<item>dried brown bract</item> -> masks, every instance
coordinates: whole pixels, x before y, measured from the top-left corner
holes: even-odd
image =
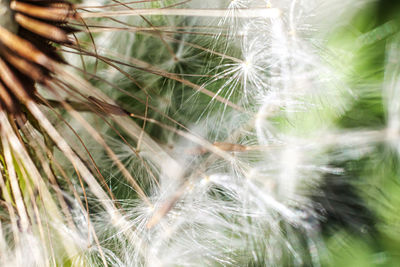
[[[2,10],[6,10],[4,18],[0,20],[0,101],[2,108],[7,110],[10,114],[16,114],[20,113],[21,108],[20,104],[34,97],[35,87],[35,83],[40,83],[46,86],[54,71],[57,63],[63,63],[61,56],[56,52],[54,44],[70,44],[73,42],[67,35],[76,30],[66,25],[69,20],[75,20],[79,17],[74,10],[73,5],[65,1],[29,1],[7,1],[3,2]]]

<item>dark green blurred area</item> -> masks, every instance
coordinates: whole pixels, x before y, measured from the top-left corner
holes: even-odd
[[[354,186],[355,194],[359,195],[362,203],[345,216],[338,215],[334,224],[328,225],[330,231],[325,231],[325,240],[326,248],[321,250],[327,252],[322,257],[322,266],[400,266],[400,187],[399,160],[397,152],[387,144],[377,144],[369,154],[353,162],[343,162],[339,164],[346,172],[349,185]],[[337,124],[343,129],[383,129],[387,125],[384,98],[382,94],[385,64],[387,59],[387,46],[400,31],[400,1],[383,0],[372,3],[358,13],[349,24],[338,31],[334,36],[331,49],[347,49],[351,47],[355,56],[351,61],[353,73],[348,74],[348,80],[358,97],[347,112],[337,120]],[[340,214],[340,209],[345,207],[344,202],[349,201],[347,192],[344,188],[341,196],[330,204],[337,205],[336,209]]]

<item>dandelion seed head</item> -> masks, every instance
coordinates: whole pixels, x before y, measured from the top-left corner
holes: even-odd
[[[72,65],[90,67],[81,74],[89,77],[104,76],[112,82],[99,85],[106,94],[92,88],[90,83],[66,76],[57,81],[64,90],[60,95],[63,106],[79,99],[77,109],[65,110],[65,123],[55,116],[50,122],[35,102],[26,105],[41,127],[28,123],[37,132],[43,158],[52,157],[49,169],[36,168],[25,148],[24,126],[14,131],[6,113],[0,112],[2,143],[19,171],[29,170],[29,174],[17,175],[35,189],[34,196],[14,197],[29,207],[29,217],[42,218],[50,233],[29,235],[27,231],[21,231],[22,244],[4,249],[12,256],[0,256],[3,262],[19,261],[18,253],[32,255],[24,265],[46,265],[48,260],[53,260],[59,265],[65,260],[75,266],[104,265],[104,261],[113,266],[221,266],[272,265],[308,265],[309,261],[318,262],[317,242],[320,234],[320,223],[327,216],[314,205],[312,197],[327,174],[345,175],[345,168],[331,166],[329,162],[360,158],[371,154],[381,140],[398,142],[399,127],[398,122],[399,106],[394,99],[398,99],[397,65],[388,61],[385,84],[388,126],[382,129],[339,130],[337,120],[351,107],[349,99],[354,96],[334,62],[335,54],[325,47],[325,31],[316,7],[325,6],[324,1],[265,1],[233,0],[210,4],[226,8],[226,16],[216,23],[207,19],[173,16],[124,17],[119,21],[109,16],[91,22],[94,29],[105,30],[101,23],[126,27],[95,35],[97,57],[84,53],[91,46],[82,41],[82,52],[67,58]],[[242,15],[247,9],[279,7],[279,16],[250,18]],[[168,12],[176,8],[161,8],[171,4],[151,1],[147,3],[130,3],[116,8],[129,11],[142,7],[149,7]],[[45,197],[41,171],[46,173],[54,199]],[[39,214],[34,216],[29,201],[41,205]],[[123,108],[112,105],[108,95],[117,97]],[[194,1],[186,7],[204,7],[203,1]],[[102,61],[96,73],[91,74],[96,60]],[[19,216],[24,214],[24,205],[15,206]],[[15,171],[8,161],[4,166],[13,175]],[[11,235],[12,222],[3,228]],[[82,109],[87,106],[100,106],[99,110]],[[51,175],[63,188],[58,191]],[[60,171],[53,170],[53,164],[60,164]],[[58,216],[42,216],[47,211]],[[42,197],[44,204],[34,201]],[[117,109],[119,114],[107,114]]]

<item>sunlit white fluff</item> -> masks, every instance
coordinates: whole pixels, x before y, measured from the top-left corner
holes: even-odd
[[[217,52],[230,56],[230,52],[239,49],[239,57],[221,58],[221,64],[211,70],[215,75],[204,82],[204,87],[223,81],[215,94],[230,100],[235,100],[242,110],[235,110],[211,97],[206,105],[199,107],[198,99],[202,92],[195,92],[181,104],[173,103],[173,94],[180,88],[178,81],[172,83],[172,89],[153,96],[162,112],[170,114],[172,109],[180,120],[185,116],[179,113],[188,105],[197,117],[197,125],[186,125],[185,134],[178,136],[177,131],[181,128],[156,118],[170,139],[161,145],[146,134],[143,138],[140,124],[129,124],[123,119],[115,119],[115,124],[126,130],[130,142],[146,139],[139,148],[115,138],[106,138],[106,143],[131,174],[147,188],[148,203],[142,199],[118,200],[120,215],[113,222],[104,210],[88,218],[83,209],[75,207],[73,216],[80,229],[74,231],[65,225],[56,224],[51,227],[72,240],[76,253],[67,256],[72,264],[77,266],[101,264],[101,256],[112,266],[184,266],[225,265],[241,266],[249,263],[271,265],[279,265],[286,256],[293,265],[306,264],[301,253],[310,253],[314,264],[318,266],[318,256],[315,250],[318,234],[314,231],[318,223],[310,199],[302,192],[308,184],[317,184],[325,174],[341,171],[330,167],[324,153],[333,146],[345,147],[340,157],[356,158],[350,147],[358,146],[360,154],[370,152],[368,144],[382,140],[382,131],[339,132],[332,121],[347,108],[348,99],[353,97],[342,78],[327,62],[330,55],[313,33],[324,28],[313,27],[307,20],[316,21],[317,7],[325,1],[315,1],[315,6],[304,1],[263,1],[235,0],[226,4],[227,16],[221,20],[219,25],[228,25],[229,30],[227,40],[231,43]],[[172,55],[156,67],[166,72],[178,70],[179,74],[185,74],[186,69],[180,67],[181,62],[200,69],[202,62],[193,53],[194,49],[185,45],[188,35],[183,34],[174,51],[178,61]],[[130,60],[130,46],[138,40],[128,32],[121,34],[102,34],[96,39],[100,52],[115,49],[123,56],[122,60]],[[91,149],[96,152],[95,159],[106,171],[106,183],[121,176],[115,160],[100,156],[106,150],[95,142],[86,127],[79,132]],[[235,17],[236,10],[263,5],[281,8],[281,18],[244,19]],[[398,107],[391,100],[397,95],[392,82],[387,83],[389,133],[396,136]],[[99,70],[99,75],[104,75],[115,83],[125,84],[131,81],[119,72],[106,68]],[[36,237],[27,243],[35,245],[33,261],[41,264],[44,257]],[[223,151],[214,141],[243,145],[243,151]],[[148,83],[144,86],[150,91],[162,78],[145,73]],[[171,207],[150,228],[148,224],[171,201]],[[112,201],[97,198],[89,192],[89,200],[100,205]],[[304,127],[310,132],[304,133],[300,124],[311,118],[316,126]],[[140,58],[150,52],[141,46],[135,55]],[[119,186],[135,191],[131,185],[122,179]],[[106,127],[96,127],[101,136],[107,136]],[[123,94],[102,88],[110,95],[119,97]],[[98,245],[89,227],[94,228],[99,240]],[[87,115],[86,120],[94,124],[100,122]],[[140,19],[126,19],[130,23],[142,23]],[[301,235],[306,236],[307,245],[301,243]],[[333,111],[319,116],[319,110]],[[83,124],[71,119],[77,128]],[[388,81],[393,74],[388,67]],[[221,153],[210,153],[210,147]],[[24,252],[26,247],[16,248]],[[208,149],[202,150],[205,143]]]

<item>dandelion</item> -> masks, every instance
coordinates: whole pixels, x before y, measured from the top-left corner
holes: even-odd
[[[383,87],[379,89],[381,79],[368,87],[356,83],[357,67],[349,63],[363,47],[372,44],[375,31],[350,39],[359,45],[358,49],[338,46],[330,38],[339,16],[327,10],[341,10],[340,19],[348,22],[357,9],[367,6],[367,1],[356,1],[352,4],[335,1],[261,1],[256,0],[212,1],[169,1],[157,1],[57,3],[12,1],[2,3],[4,19],[0,21],[0,114],[1,166],[0,259],[1,265],[64,266],[230,266],[267,265],[320,266],[330,262],[333,244],[347,228],[362,237],[373,232],[374,216],[363,200],[375,194],[365,185],[377,183],[365,171],[379,159],[381,146],[397,147],[397,48],[395,41],[389,42],[384,69]],[[375,120],[354,119],[362,126],[350,122],[358,101],[372,96],[384,103]],[[361,176],[372,180],[364,184]],[[327,28],[325,21],[333,22]]]

